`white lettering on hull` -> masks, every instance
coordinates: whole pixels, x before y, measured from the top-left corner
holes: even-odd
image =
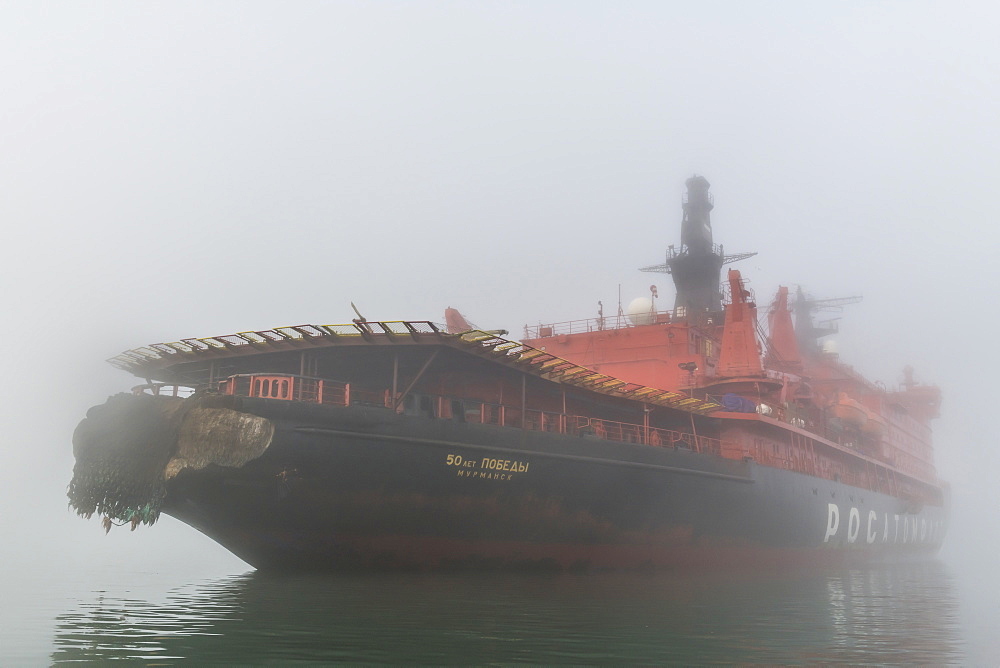
[[[859,510],[855,507],[851,507],[849,513],[848,538],[848,542],[853,544],[857,540],[860,528],[860,515]]]
[[[944,524],[942,520],[935,520],[915,515],[903,515],[888,513],[882,514],[882,528],[880,541],[878,532],[879,514],[876,510],[869,509],[865,521],[865,541],[869,546],[877,543],[910,544],[918,543],[927,544],[938,543],[943,532]],[[827,522],[823,539],[823,543],[835,542],[838,537],[850,544],[857,543],[861,532],[862,518],[860,509],[854,505],[847,508],[848,520],[845,530],[841,531],[841,507],[835,503],[828,503]],[[893,530],[890,540],[890,516],[893,520],[892,524]]]
[[[835,536],[839,528],[840,514],[838,505],[833,503],[828,503],[828,523],[824,542],[828,542],[831,537]]]

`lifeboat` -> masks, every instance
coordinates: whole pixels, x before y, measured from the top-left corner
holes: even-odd
[[[860,403],[853,399],[843,392],[839,392],[836,400],[831,403],[828,409],[831,416],[837,418],[845,425],[857,428],[862,429],[868,421],[868,412]]]
[[[864,406],[859,402],[843,392],[839,392],[836,400],[829,405],[828,410],[831,416],[838,419],[843,425],[855,428],[866,434],[873,436],[881,436],[885,430],[885,422],[881,417]]]

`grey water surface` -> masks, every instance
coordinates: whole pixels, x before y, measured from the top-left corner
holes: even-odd
[[[784,664],[871,663],[904,665],[987,664],[999,656],[963,617],[961,579],[953,568],[938,560],[855,569],[756,575],[651,575],[647,574],[533,575],[464,573],[447,575],[278,575],[250,572],[164,587],[169,578],[137,570],[109,580],[117,584],[98,589],[83,587],[71,595],[35,597],[21,619],[30,621],[18,642],[0,652],[7,666],[126,660],[146,665],[199,664],[273,665],[318,663],[437,664]]]

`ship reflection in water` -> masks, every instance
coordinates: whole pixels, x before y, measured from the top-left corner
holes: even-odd
[[[944,566],[936,561],[850,570],[751,578],[681,577],[654,575],[519,575],[337,576],[245,574],[176,589],[162,602],[97,595],[58,617],[52,663],[136,658],[161,665],[193,658],[204,663],[277,664],[295,661],[393,663],[567,663],[578,664],[699,662],[952,664],[963,660],[954,583]]]

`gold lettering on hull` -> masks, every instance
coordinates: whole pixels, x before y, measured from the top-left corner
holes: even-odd
[[[492,472],[480,471],[459,470],[456,475],[459,477],[476,478],[494,480],[510,480],[513,474],[508,474]]]
[[[445,460],[447,466],[455,467],[457,477],[472,478],[490,480],[511,480],[515,474],[526,473],[530,470],[530,462],[513,460],[489,458],[485,457],[478,460],[468,459],[458,454],[447,454]]]

